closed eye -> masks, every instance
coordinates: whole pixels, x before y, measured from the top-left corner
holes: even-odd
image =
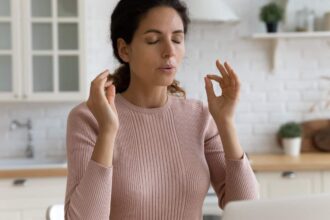
[[[159,41],[160,40],[156,40],[152,41],[147,41],[147,44],[151,45],[154,44],[158,43]]]

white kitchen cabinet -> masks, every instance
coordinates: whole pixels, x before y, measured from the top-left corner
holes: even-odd
[[[322,171],[284,171],[282,172],[256,172],[256,176],[259,182],[260,186],[260,192],[261,198],[275,198],[291,196],[296,196],[312,194],[316,193],[320,193],[323,191],[322,186]]]
[[[69,101],[84,100],[86,95],[85,87],[84,44],[83,0],[0,0],[0,101]]]
[[[327,193],[330,193],[330,171],[324,171],[323,174],[323,191]]]
[[[1,211],[0,214],[0,219],[7,220],[7,219],[10,220],[8,219],[13,220],[18,220],[22,219],[20,217],[20,212],[10,211]]]
[[[20,55],[21,51],[21,41],[19,40],[20,32],[20,19],[19,12],[17,9],[19,6],[19,0],[0,0],[0,100],[7,100],[14,99],[15,94],[21,93],[19,86],[20,82],[20,78],[21,68],[22,67]]]
[[[25,182],[20,184],[14,184],[15,180],[19,183],[18,179],[1,179],[0,182],[0,219],[27,220],[44,220],[47,208],[51,205],[56,204],[63,204],[64,202],[66,185],[66,177],[54,177],[50,178],[24,178]]]

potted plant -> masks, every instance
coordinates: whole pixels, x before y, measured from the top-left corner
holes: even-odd
[[[260,17],[260,20],[266,23],[267,32],[270,33],[278,32],[277,31],[278,22],[282,20],[283,18],[284,13],[284,9],[279,5],[275,3],[270,3],[265,5],[261,8],[261,9],[259,17]]]
[[[301,146],[301,142],[302,130],[301,125],[295,122],[287,122],[281,126],[278,132],[278,136],[281,138],[281,142],[284,150],[284,154],[292,156],[297,156],[300,154]]]

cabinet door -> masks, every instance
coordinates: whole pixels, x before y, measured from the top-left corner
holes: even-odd
[[[330,193],[330,171],[324,171],[323,174],[323,192]]]
[[[24,12],[25,22],[24,27],[27,34],[27,39],[25,42],[25,60],[26,66],[25,83],[26,87],[24,89],[28,100],[48,101],[57,100],[63,101],[68,100],[85,100],[84,80],[83,41],[83,0],[26,0],[25,3]]]
[[[0,219],[13,220],[21,220],[20,213],[19,211],[2,211],[1,209],[0,215]]]
[[[321,186],[321,172],[303,172],[299,171],[297,172],[287,171],[282,172],[257,172],[256,176],[260,184],[260,192],[262,198],[274,198],[290,196],[295,196],[306,195],[315,193],[319,193],[322,191]]]
[[[49,206],[55,204],[64,204],[66,181],[66,177],[57,178],[26,178],[24,183],[21,181],[15,181],[21,184],[14,184],[15,179],[8,179],[0,180],[0,212],[5,214],[15,216],[18,212],[22,219],[44,220],[46,211]],[[1,219],[16,219],[14,218],[0,218]]]
[[[19,12],[20,4],[19,0],[0,0],[0,100],[11,101],[16,99],[20,97],[21,93],[20,86],[21,63],[20,54],[20,42],[18,38],[20,34],[19,23],[20,19]]]

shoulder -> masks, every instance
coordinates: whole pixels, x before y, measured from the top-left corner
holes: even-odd
[[[196,122],[197,122],[204,124],[208,117],[208,110],[207,103],[206,105],[203,101],[196,99],[188,98],[184,98],[173,96],[172,99],[172,108],[175,113],[175,115],[181,116],[182,118],[189,119],[187,120],[192,119]]]
[[[98,129],[98,124],[95,118],[92,113],[89,109],[86,104],[86,102],[83,102],[77,105],[72,108],[68,115],[68,119],[67,120],[68,126],[78,127],[82,128],[81,126],[97,131]]]
[[[204,121],[207,119],[209,111],[208,110],[207,104],[200,100],[189,98],[184,98],[173,96],[172,97],[173,102],[172,100],[173,109],[178,113],[180,113],[186,116],[194,117],[195,121],[197,119],[202,119],[200,120]]]

